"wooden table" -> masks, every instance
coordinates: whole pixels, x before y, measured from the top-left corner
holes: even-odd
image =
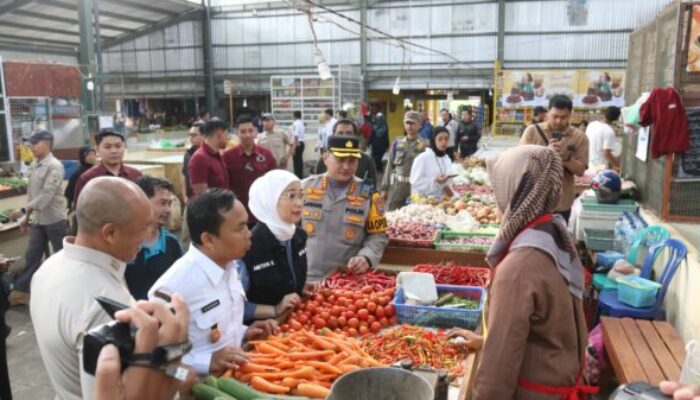
[[[481,252],[460,252],[421,248],[415,248],[387,246],[381,260],[381,264],[388,264],[412,266],[423,263],[438,264],[452,262],[461,265],[465,265],[481,267],[488,266],[485,259],[485,253]]]
[[[646,381],[657,386],[661,380],[679,381],[681,368],[685,358],[685,350],[684,343],[672,325],[664,321],[637,320],[629,318],[615,319],[617,318],[602,317],[605,348],[614,371],[620,384],[638,381]]]

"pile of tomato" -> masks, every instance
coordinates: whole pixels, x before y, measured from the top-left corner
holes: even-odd
[[[322,289],[298,305],[285,324],[280,325],[280,331],[285,332],[294,332],[305,328],[318,331],[324,329],[329,329],[336,332],[341,332],[350,337],[363,336],[369,333],[377,333],[383,328],[397,324],[397,320],[394,307],[391,303],[395,291],[394,287],[382,290],[377,290],[371,286],[365,286],[359,291],[355,291],[340,289]]]

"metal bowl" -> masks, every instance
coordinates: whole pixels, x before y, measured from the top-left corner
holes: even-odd
[[[396,368],[367,368],[354,371],[343,376],[332,385],[330,395],[327,400],[433,400],[435,395],[434,388],[423,378],[409,371]]]

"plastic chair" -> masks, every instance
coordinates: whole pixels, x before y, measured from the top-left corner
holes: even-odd
[[[660,225],[652,225],[644,229],[638,233],[631,247],[627,256],[627,260],[631,265],[636,265],[639,252],[642,246],[649,248],[649,249],[658,243],[670,237],[669,231]]]
[[[600,293],[599,300],[599,313],[619,318],[628,317],[642,319],[665,320],[666,313],[663,303],[666,293],[673,277],[682,261],[686,260],[687,254],[687,248],[683,243],[675,239],[666,239],[651,248],[645,260],[640,276],[647,279],[651,276],[654,263],[657,258],[665,249],[669,249],[669,258],[662,272],[657,281],[662,285],[657,294],[655,304],[650,307],[644,308],[635,308],[622,303],[618,299],[618,295],[617,290],[605,290]]]

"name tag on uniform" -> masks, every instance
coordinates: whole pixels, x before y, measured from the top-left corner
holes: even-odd
[[[300,257],[305,255],[307,253],[307,249],[305,248],[303,249],[298,252],[298,256]]]
[[[271,267],[275,265],[275,262],[273,261],[268,261],[254,266],[253,269],[254,272],[257,272],[264,269]]]
[[[201,308],[202,313],[206,313],[219,306],[220,305],[220,301],[218,299],[208,304]]]

